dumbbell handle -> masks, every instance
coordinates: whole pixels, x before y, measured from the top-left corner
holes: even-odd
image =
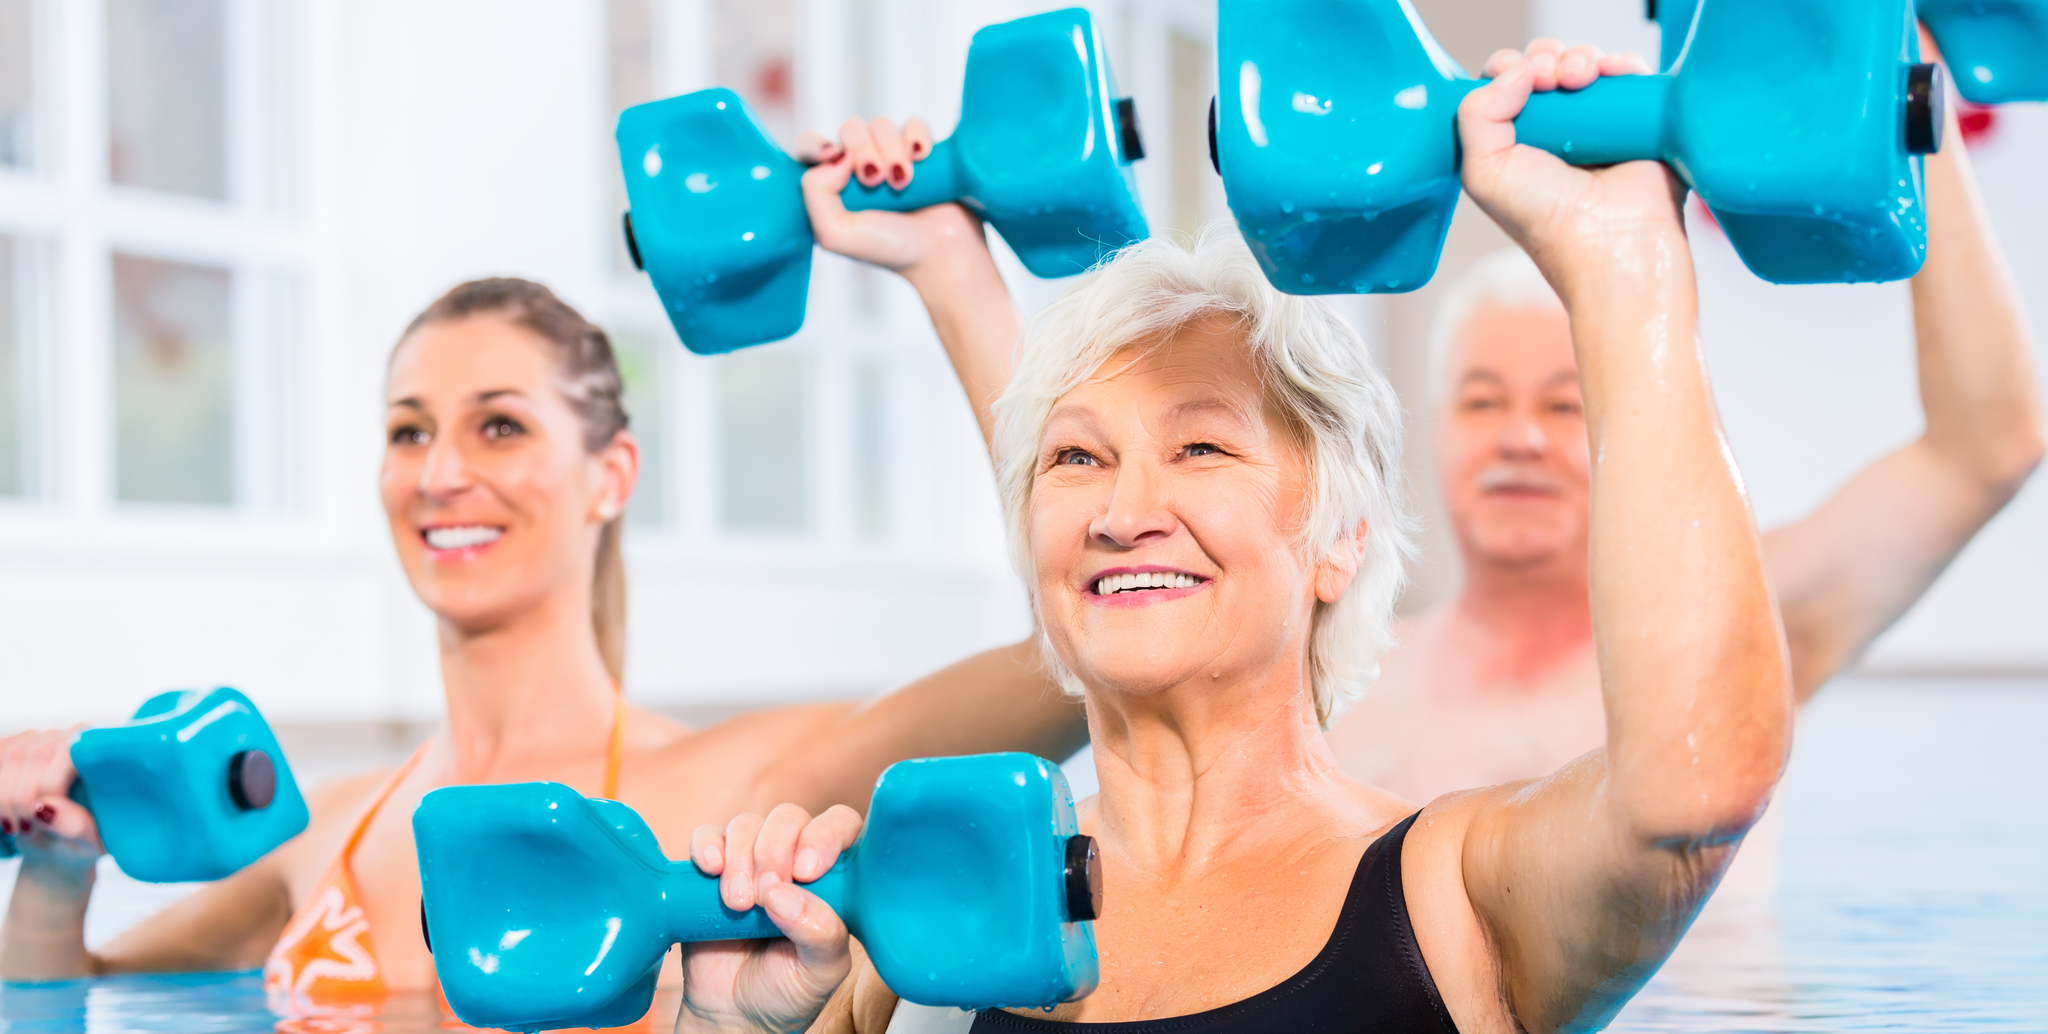
[[[885,181],[874,187],[866,187],[857,180],[850,181],[841,195],[848,210],[880,210],[906,212],[960,199],[960,178],[957,160],[958,150],[949,138],[937,143],[928,157],[914,163],[912,180],[903,190],[897,191]]]
[[[1605,165],[1634,160],[1662,159],[1669,98],[1677,80],[1670,74],[1601,77],[1581,90],[1532,93],[1515,123],[1518,142],[1545,150],[1576,166]],[[1940,147],[1944,122],[1945,84],[1934,65],[1917,65],[1910,68],[1907,107],[1901,114],[1908,151],[1917,154],[1931,153]]]
[[[675,862],[662,882],[668,938],[673,942],[690,943],[715,940],[775,938],[784,936],[759,904],[742,913],[726,907],[719,893],[719,877],[704,875],[691,861]],[[848,915],[846,909],[849,887],[848,872],[856,847],[841,854],[834,866],[813,882],[798,885],[820,898],[853,928],[858,918]]]
[[[1533,93],[1515,123],[1517,142],[1540,148],[1578,166],[1604,165],[1634,160],[1660,159],[1668,95],[1676,80],[1667,75],[1604,76],[1581,90]]]

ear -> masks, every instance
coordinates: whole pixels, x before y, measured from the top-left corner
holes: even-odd
[[[607,521],[623,512],[636,486],[640,467],[640,456],[636,440],[630,431],[620,430],[607,445],[592,457],[594,480],[593,518],[601,522]]]
[[[1350,538],[1333,545],[1315,571],[1315,592],[1318,600],[1326,604],[1333,604],[1339,601],[1348,590],[1368,552],[1368,524],[1360,520]]]

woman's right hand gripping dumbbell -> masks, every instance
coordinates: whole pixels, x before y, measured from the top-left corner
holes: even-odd
[[[727,907],[741,912],[760,905],[785,938],[772,940],[683,943],[684,999],[676,1031],[757,1031],[780,1033],[808,1028],[852,969],[849,936],[844,922],[824,901],[801,886],[826,873],[859,835],[864,821],[853,809],[837,804],[815,818],[794,804],[783,804],[766,815],[742,814],[722,828],[711,824],[698,827],[691,838],[690,857],[701,872],[720,877],[720,896]]]
[[[1022,326],[990,252],[981,220],[958,203],[948,202],[907,213],[875,210],[848,211],[840,194],[853,179],[870,188],[885,183],[900,191],[916,176],[916,164],[933,153],[932,133],[921,118],[911,118],[900,128],[890,119],[851,119],[842,125],[837,142],[808,131],[797,140],[796,157],[812,166],[802,178],[803,199],[816,241],[827,250],[901,274],[917,290],[974,408],[986,442],[992,433],[991,405],[1007,384],[1011,369],[1011,349]]]
[[[0,831],[9,834],[21,857],[4,925],[0,925],[0,974],[11,980],[50,980],[75,978],[97,971],[83,944],[84,918],[93,887],[96,861],[104,852],[92,814],[67,795],[76,776],[69,749],[76,730],[29,731],[0,740]]]
[[[0,740],[0,834],[9,834],[28,864],[89,871],[104,852],[92,814],[67,795],[77,774],[71,762],[70,749],[75,730],[26,731]]]

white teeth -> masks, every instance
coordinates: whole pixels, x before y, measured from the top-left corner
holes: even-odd
[[[1172,572],[1139,572],[1104,576],[1096,582],[1095,591],[1098,595],[1107,595],[1125,592],[1155,589],[1171,589],[1191,587],[1199,583],[1199,579],[1191,575]]]
[[[438,527],[427,530],[424,537],[429,547],[438,550],[450,550],[472,547],[496,541],[503,534],[503,529],[489,526],[459,526],[455,527]]]

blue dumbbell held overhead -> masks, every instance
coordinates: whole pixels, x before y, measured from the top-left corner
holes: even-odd
[[[1919,154],[1939,146],[1941,81],[1920,64],[1907,0],[1710,0],[1689,28],[1684,60],[1666,75],[1600,79],[1585,90],[1534,95],[1517,123],[1518,139],[1584,166],[1647,158],[1665,160],[1708,203],[1751,271],[1776,284],[1897,280],[1916,272],[1926,250]],[[1409,291],[1432,277],[1459,192],[1455,113],[1461,98],[1480,85],[1449,59],[1402,0],[1223,0],[1220,9],[1216,155],[1233,213],[1275,287],[1297,294]]]
[[[68,795],[92,811],[104,846],[126,874],[146,882],[178,882],[221,879],[251,863],[306,828],[309,812],[274,736],[252,702],[232,688],[207,691],[172,691],[150,698],[127,724],[84,730],[69,748],[78,776]],[[0,837],[0,858],[16,853],[11,838]]]
[[[2048,0],[1919,0],[1916,13],[1935,39],[1951,72],[1956,93],[1975,104],[1995,104],[2019,101],[2048,101]],[[1700,0],[1650,0],[1650,16],[1659,23],[1661,34],[1660,68],[1671,68],[1681,52]]]
[[[734,913],[719,898],[717,878],[702,875],[690,861],[667,860],[643,819],[622,803],[588,799],[557,783],[447,787],[428,793],[413,816],[423,890],[423,914],[443,991],[456,1014],[469,1025],[518,1030],[622,1026],[648,1010],[662,957],[675,942],[780,937],[762,909]],[[1101,900],[1092,840],[1077,833],[1070,792],[1058,767],[1035,756],[1014,753],[908,761],[889,767],[876,785],[864,834],[824,876],[807,886],[842,916],[892,990],[913,1003],[971,1008],[1046,1006],[1087,995],[1097,983],[1097,965],[1091,923]]]
[[[1119,98],[1091,15],[1076,7],[989,26],[976,33],[969,53],[958,129],[918,164],[905,191],[850,183],[844,194],[848,208],[906,211],[957,200],[991,224],[1035,276],[1056,277],[1081,273],[1105,255],[1148,235],[1129,162],[1143,156],[1132,107]],[[637,264],[647,271],[681,339],[693,352],[712,354],[789,337],[803,324],[813,243],[798,181],[805,167],[780,150],[738,96],[726,89],[709,89],[628,109],[619,117],[617,140],[631,208],[625,231]]]

